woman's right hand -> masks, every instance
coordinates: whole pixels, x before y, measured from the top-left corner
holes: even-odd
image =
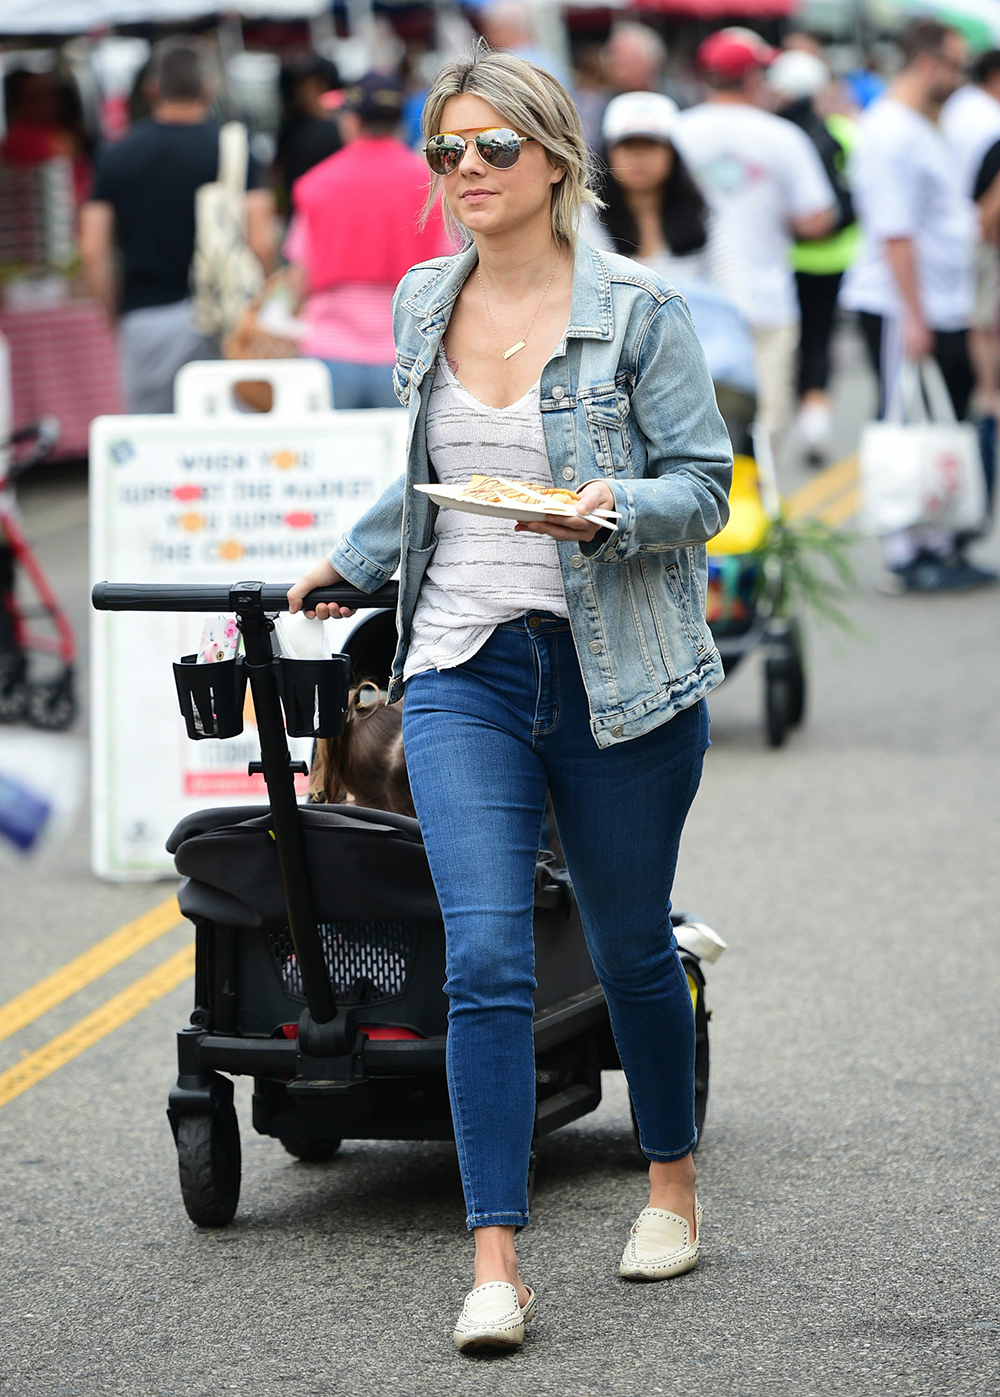
[[[287,593],[289,608],[292,615],[302,609],[303,598],[314,589],[339,583],[345,581],[325,558],[312,567]],[[310,618],[317,617],[322,620],[333,618],[347,618],[355,615],[355,608],[342,607],[335,604],[319,603],[315,610],[306,610],[305,615]]]

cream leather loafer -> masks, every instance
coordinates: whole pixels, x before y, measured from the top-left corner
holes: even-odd
[[[642,1211],[632,1228],[620,1263],[620,1276],[632,1280],[656,1281],[679,1275],[694,1268],[698,1260],[702,1222],[702,1209],[696,1200],[696,1237],[691,1241],[689,1224],[683,1217],[663,1209],[647,1208]]]
[[[453,1334],[455,1346],[463,1352],[473,1352],[483,1349],[502,1349],[519,1347],[523,1343],[524,1327],[534,1316],[536,1301],[535,1293],[528,1287],[529,1299],[523,1308],[519,1305],[515,1286],[507,1282],[489,1282],[475,1288],[467,1295]]]

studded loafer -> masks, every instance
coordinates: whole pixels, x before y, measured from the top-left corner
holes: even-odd
[[[523,1309],[519,1303],[515,1286],[507,1282],[489,1282],[475,1288],[467,1295],[453,1334],[454,1343],[459,1350],[469,1353],[479,1350],[517,1348],[523,1343],[524,1327],[535,1315],[536,1294],[528,1287],[529,1298]]]
[[[631,1280],[656,1281],[679,1275],[694,1268],[697,1263],[701,1238],[702,1210],[696,1200],[696,1236],[691,1240],[689,1223],[681,1216],[666,1210],[648,1207],[642,1211],[632,1228],[620,1263],[620,1276]]]

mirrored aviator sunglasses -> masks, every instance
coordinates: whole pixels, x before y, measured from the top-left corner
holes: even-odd
[[[494,128],[480,131],[474,139],[477,150],[484,163],[491,168],[500,170],[509,169],[518,162],[522,144],[536,138],[519,136],[508,128]],[[453,133],[441,133],[430,138],[423,149],[431,171],[440,176],[451,174],[457,169],[467,148],[466,138]]]

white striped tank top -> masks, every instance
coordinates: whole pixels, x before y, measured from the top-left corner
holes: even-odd
[[[441,508],[436,521],[437,548],[424,575],[414,615],[403,678],[431,669],[445,669],[460,665],[476,654],[498,625],[534,609],[568,617],[556,541],[548,536],[514,531],[514,521]],[[519,401],[501,409],[482,404],[462,387],[449,367],[443,349],[438,356],[426,419],[428,456],[440,483],[463,484],[475,473],[497,475],[551,487],[552,479],[545,445],[540,405],[540,385],[537,381]]]

